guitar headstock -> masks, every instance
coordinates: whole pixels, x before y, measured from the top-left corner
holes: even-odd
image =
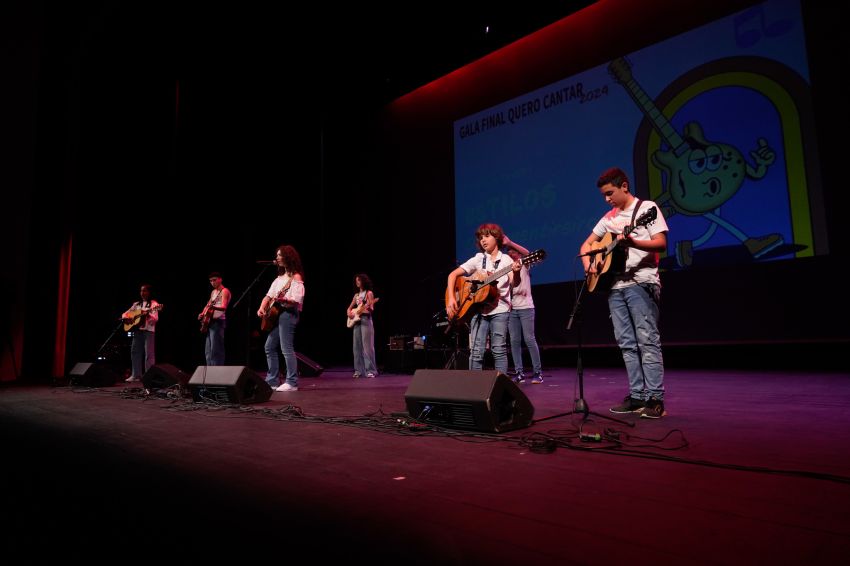
[[[547,254],[547,252],[543,249],[539,249],[523,257],[520,260],[523,265],[530,265],[538,263],[544,260]]]
[[[646,226],[654,222],[657,218],[657,207],[653,206],[653,207],[641,214],[636,220],[635,225],[638,226]]]
[[[657,208],[658,207],[654,206],[638,216],[635,222],[634,226],[627,226],[624,230],[624,235],[628,235],[630,233],[639,226],[644,227],[654,222],[657,218]]]
[[[630,63],[624,58],[620,57],[611,61],[608,67],[608,70],[614,80],[620,83],[626,83],[632,80],[632,73]]]

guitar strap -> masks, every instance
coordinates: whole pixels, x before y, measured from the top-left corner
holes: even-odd
[[[290,277],[289,281],[287,283],[284,287],[278,294],[274,302],[278,302],[279,299],[283,298],[290,287],[294,277]]]
[[[633,211],[632,217],[629,225],[630,229],[630,231],[634,229],[635,225],[635,221],[637,213],[640,207],[640,202],[641,202],[639,198],[635,197],[636,202]]]
[[[487,255],[488,254],[484,253],[482,259],[482,271],[486,272],[486,265]],[[501,259],[494,261],[494,271],[498,269],[498,266],[501,260]]]

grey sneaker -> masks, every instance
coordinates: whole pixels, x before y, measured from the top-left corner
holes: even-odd
[[[633,398],[629,396],[626,396],[620,405],[609,408],[610,412],[618,414],[633,413],[637,413],[642,411],[647,404],[642,400]]]

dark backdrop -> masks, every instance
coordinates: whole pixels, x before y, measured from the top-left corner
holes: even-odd
[[[277,245],[290,242],[302,253],[308,291],[296,349],[324,364],[350,363],[350,332],[341,324],[356,272],[370,273],[381,301],[376,317],[379,351],[393,334],[429,334],[434,315],[442,308],[446,274],[457,265],[454,251],[451,121],[458,116],[540,86],[752,3],[726,0],[697,11],[666,0],[653,3],[601,1],[575,16],[568,36],[551,36],[488,61],[509,81],[488,82],[480,64],[384,106],[402,87],[377,71],[373,61],[395,47],[356,24],[381,14],[349,13],[326,15],[251,9],[199,12],[187,7],[72,6],[43,4],[16,14],[35,34],[17,33],[28,51],[14,59],[22,93],[32,92],[36,109],[18,124],[22,144],[34,133],[31,171],[19,160],[8,176],[19,189],[3,214],[18,235],[20,271],[6,281],[25,311],[25,323],[10,328],[26,337],[22,363],[27,375],[48,375],[54,345],[58,250],[69,239],[73,247],[67,366],[90,357],[117,324],[117,316],[137,298],[140,282],[153,283],[156,297],[166,305],[158,330],[158,358],[190,370],[203,361],[203,340],[195,320],[208,295],[207,273],[217,269],[238,298],[261,271],[255,260],[271,258]],[[804,3],[830,240],[830,256],[665,275],[663,337],[670,346],[681,345],[717,363],[707,344],[777,344],[776,352],[801,352],[788,345],[814,342],[830,357],[848,340],[846,302],[841,299],[837,274],[847,261],[847,238],[839,220],[843,108],[835,83],[836,20]],[[548,363],[570,362],[578,335],[563,328],[573,304],[573,286],[561,284],[535,287],[540,340]],[[272,277],[268,272],[229,316],[228,361],[262,367],[261,341],[253,314]],[[585,344],[610,346],[613,340],[603,299],[592,296],[585,304],[582,330]],[[6,93],[3,100],[26,111],[25,98]],[[534,64],[513,64],[515,53],[531,53]],[[543,57],[556,48],[575,57]],[[746,359],[753,349],[734,354]]]

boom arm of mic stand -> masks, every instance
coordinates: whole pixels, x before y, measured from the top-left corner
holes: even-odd
[[[246,288],[240,296],[235,302],[231,308],[235,309],[247,294],[256,284],[262,276],[266,271],[272,264],[267,264],[258,274],[251,284]]]

